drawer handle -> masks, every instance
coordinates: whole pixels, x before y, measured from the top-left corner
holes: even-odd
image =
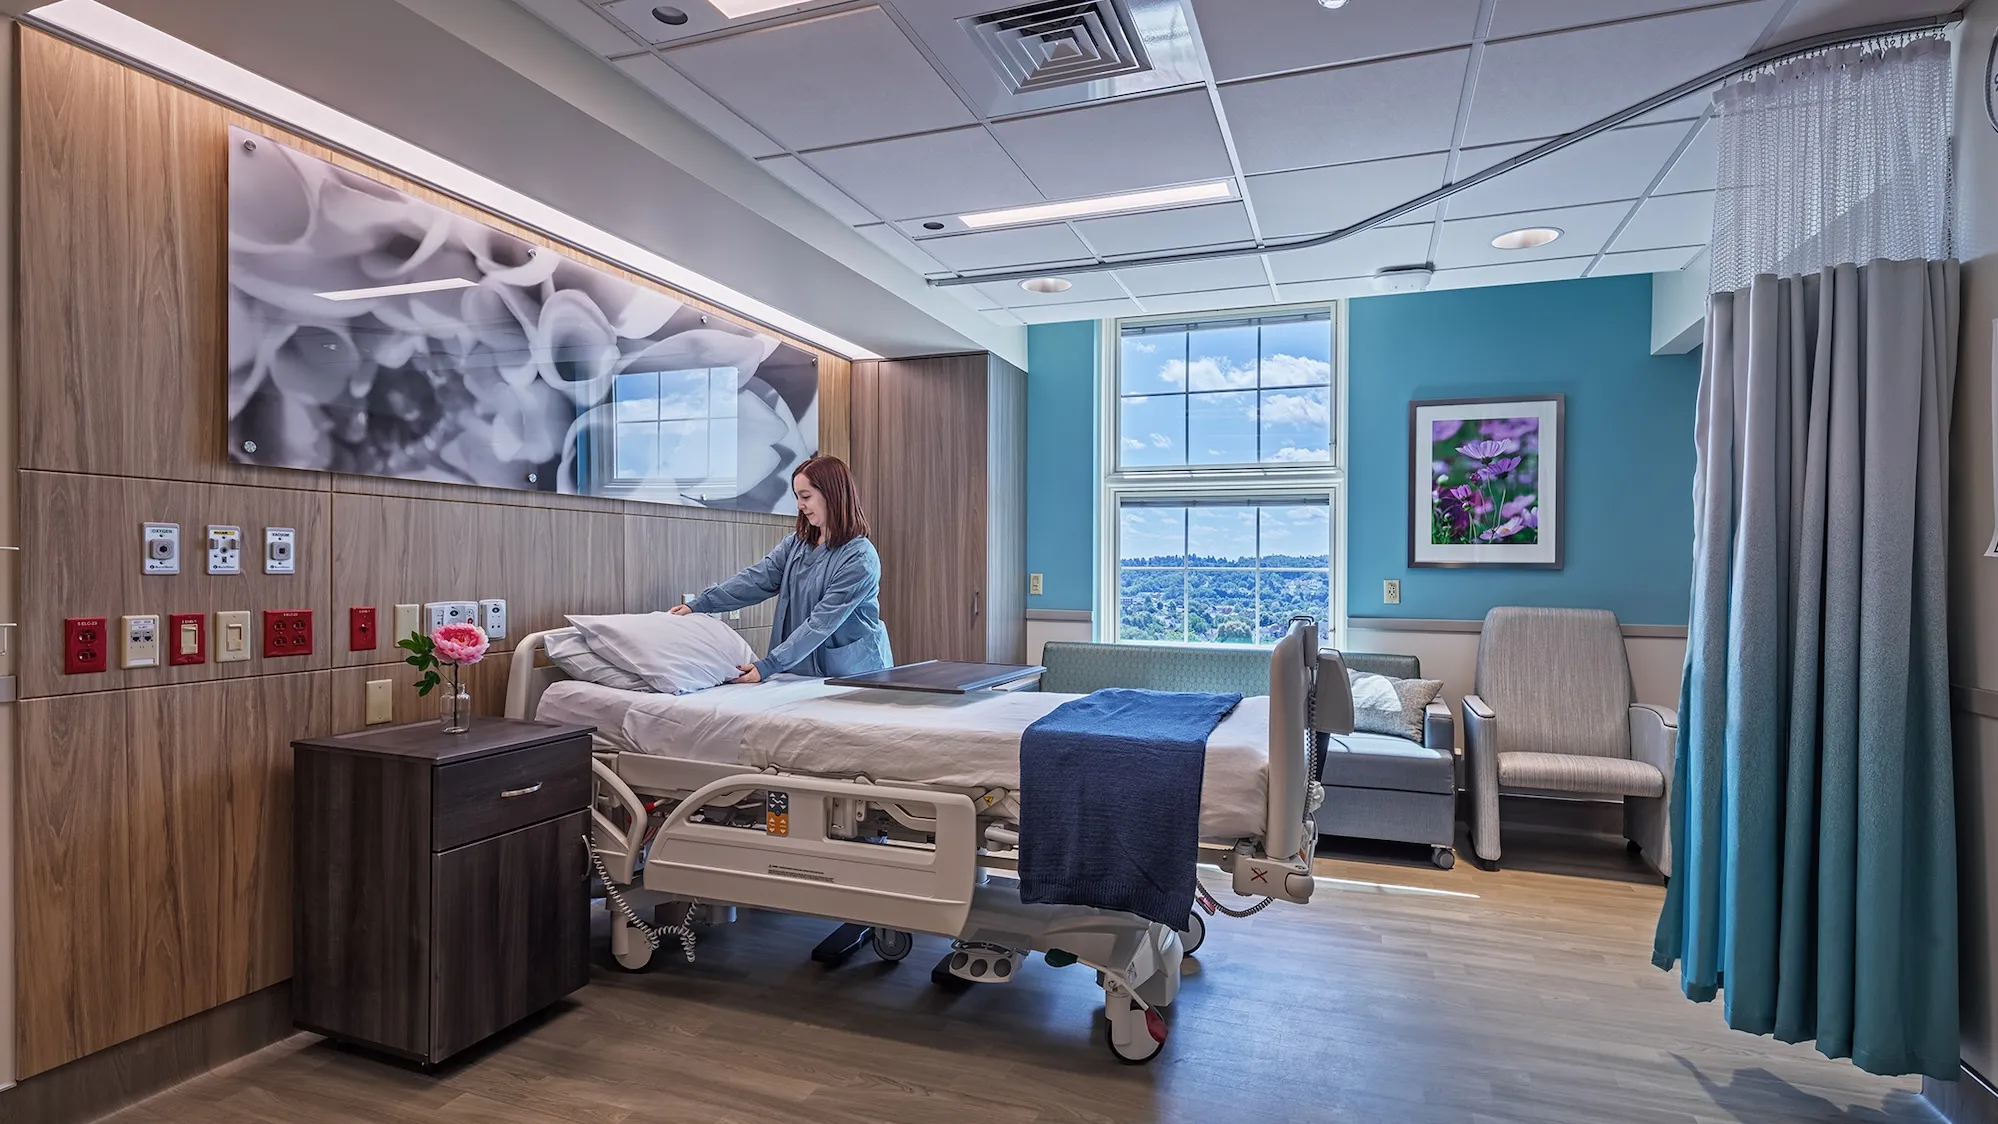
[[[538,782],[531,786],[523,788],[502,791],[501,798],[506,799],[529,795],[538,792],[542,787],[542,783]]]

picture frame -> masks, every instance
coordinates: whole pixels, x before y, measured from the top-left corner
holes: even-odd
[[[1546,394],[1417,400],[1409,403],[1410,443],[1408,565],[1412,568],[1490,567],[1560,569],[1564,563],[1565,395]]]

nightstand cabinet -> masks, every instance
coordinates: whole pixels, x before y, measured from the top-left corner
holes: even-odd
[[[466,734],[444,734],[435,723],[412,724],[295,742],[294,1020],[302,1029],[434,1065],[581,988],[588,980],[591,729],[480,717]]]

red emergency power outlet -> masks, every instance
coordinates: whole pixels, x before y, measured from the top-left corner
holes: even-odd
[[[349,646],[352,651],[373,650],[377,648],[378,636],[376,625],[376,610],[373,606],[363,607],[350,607],[350,627]]]
[[[263,655],[267,658],[310,655],[313,648],[311,610],[264,610],[263,615]]]
[[[200,613],[169,614],[165,638],[169,665],[200,664],[206,662],[206,614]]]
[[[104,672],[108,670],[110,639],[105,618],[70,618],[65,620],[65,674]]]

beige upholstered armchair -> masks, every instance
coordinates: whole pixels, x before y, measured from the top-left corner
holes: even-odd
[[[1484,622],[1477,661],[1476,694],[1463,699],[1473,849],[1480,866],[1494,870],[1500,858],[1499,796],[1502,792],[1622,798],[1625,836],[1661,874],[1671,874],[1669,800],[1676,736],[1676,714],[1672,709],[1633,703],[1631,677],[1619,621],[1609,611],[1502,607],[1491,610]]]

